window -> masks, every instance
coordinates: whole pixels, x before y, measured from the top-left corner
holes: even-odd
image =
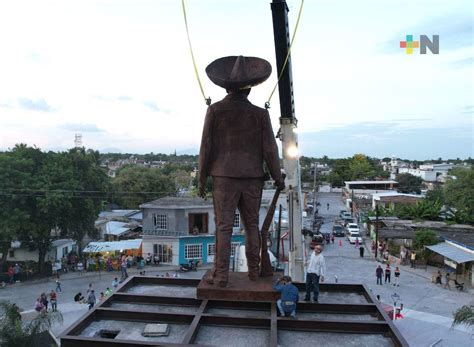
[[[210,256],[214,256],[216,252],[216,247],[215,243],[210,243],[209,245],[208,243],[208,248],[207,255]]]
[[[62,257],[66,257],[67,256],[69,252],[68,251],[68,247],[64,247],[63,249],[62,247]]]
[[[14,250],[9,250],[9,256],[10,258],[14,258],[15,256],[15,254]]]
[[[236,246],[237,247],[241,245],[241,243],[239,242],[232,242],[231,245],[231,257],[234,257],[235,253]]]
[[[192,259],[202,259],[202,244],[188,244],[186,245],[185,246],[185,259],[189,260]]]
[[[234,221],[233,226],[235,228],[240,228],[240,214],[237,212],[236,212],[234,217]]]
[[[163,214],[154,214],[153,217],[153,221],[155,229],[156,230],[166,230],[168,229],[167,222],[167,215]]]
[[[154,244],[153,247],[153,253],[159,257],[159,261],[163,263],[172,263],[172,245],[168,244]]]

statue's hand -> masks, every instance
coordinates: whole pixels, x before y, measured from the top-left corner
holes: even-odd
[[[285,188],[285,184],[284,180],[279,181],[275,182],[276,187],[279,191],[283,191]]]
[[[198,195],[198,196],[204,199],[205,197],[206,199],[206,190],[205,183],[199,183],[198,190],[199,188]]]

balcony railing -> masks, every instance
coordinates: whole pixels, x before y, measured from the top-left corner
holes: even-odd
[[[160,230],[148,229],[144,229],[143,231],[143,235],[160,236],[167,236],[176,237],[183,236],[187,235],[187,233],[182,231]]]

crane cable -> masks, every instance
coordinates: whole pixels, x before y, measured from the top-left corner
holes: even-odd
[[[195,74],[203,97],[205,102],[208,107],[211,103],[211,98],[209,97],[206,98],[204,90],[201,81],[198,71],[197,66],[193,52],[191,41],[189,33],[187,18],[185,0],[182,0],[182,6],[187,36],[190,52],[193,64]]]
[[[270,101],[277,87],[285,69],[291,53],[291,51],[294,41],[299,24],[302,12],[304,1],[305,0],[301,0],[301,2],[299,10],[297,19],[293,33],[288,50],[285,60],[277,81],[268,99],[265,103],[265,107],[266,109],[270,108]]]

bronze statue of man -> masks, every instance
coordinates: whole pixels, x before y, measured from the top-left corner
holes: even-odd
[[[259,275],[259,264],[260,260],[259,213],[264,177],[263,163],[265,163],[278,189],[284,189],[284,181],[280,168],[278,150],[268,111],[250,103],[247,98],[251,88],[265,81],[271,75],[271,66],[266,60],[254,57],[230,56],[215,60],[206,69],[207,76],[217,85],[226,89],[228,95],[222,100],[208,107],[203,130],[199,159],[199,196],[206,197],[205,187],[207,176],[213,176],[213,198],[216,226],[216,253],[214,267],[209,278],[204,279],[209,283],[223,287],[227,286],[231,247],[231,239],[235,213],[238,207],[245,228],[246,236],[246,253],[249,280],[256,280]]]

